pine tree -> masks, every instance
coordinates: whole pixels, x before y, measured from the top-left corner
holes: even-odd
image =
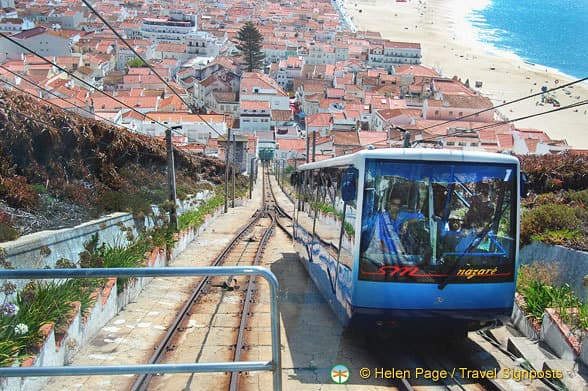
[[[261,69],[263,65],[264,54],[261,50],[262,48],[263,36],[251,21],[248,21],[238,32],[237,38],[238,42],[236,47],[240,52],[247,64],[247,69],[250,73],[256,69]]]

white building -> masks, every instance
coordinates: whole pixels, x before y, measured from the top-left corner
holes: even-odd
[[[368,56],[368,64],[375,67],[387,69],[392,69],[394,65],[400,65],[421,64],[421,47],[419,43],[396,42],[388,41],[383,41],[385,42],[370,45]]]
[[[0,8],[15,8],[15,1],[13,0],[0,0]]]
[[[215,57],[219,55],[221,47],[223,46],[225,40],[220,40],[210,33],[201,31],[194,31],[186,35],[185,40],[187,47],[187,54],[191,57]]]
[[[71,56],[73,43],[77,42],[80,38],[79,34],[66,34],[59,31],[53,31],[41,26],[9,36],[10,38],[42,56]],[[19,59],[25,54],[29,54],[29,50],[26,50],[6,39],[0,39],[0,60],[5,59]]]
[[[193,143],[206,144],[209,138],[217,138],[221,135],[227,135],[227,126],[224,115],[203,115],[178,112],[149,112],[146,117],[137,115],[136,113],[128,111],[124,116],[123,125],[132,131],[150,136],[165,136],[166,128],[160,124],[163,124],[168,127],[181,126],[180,132],[184,135],[188,137],[188,142]]]
[[[271,110],[290,110],[290,105],[289,98],[285,91],[280,86],[277,81],[263,74],[255,72],[244,72],[241,78],[240,89],[240,101],[269,101]]]
[[[197,15],[186,15],[179,11],[170,13],[170,16],[166,18],[143,18],[140,32],[143,38],[159,43],[185,43],[187,36],[197,32]]]
[[[337,56],[335,50],[331,45],[325,44],[317,44],[314,42],[310,42],[308,49],[308,53],[305,57],[305,63],[310,65],[325,64],[335,64],[337,60]]]
[[[269,101],[255,100],[245,100],[241,99],[239,116],[240,122],[240,130],[243,132],[253,133],[261,131],[270,131],[271,127],[271,107]]]
[[[26,19],[18,18],[4,18],[0,20],[0,31],[9,34],[7,35],[18,33],[26,30],[33,29],[36,25],[31,21]]]

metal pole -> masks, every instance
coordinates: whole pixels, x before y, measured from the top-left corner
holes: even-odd
[[[250,162],[249,183],[249,199],[252,199],[252,190],[253,184],[254,166],[254,162],[255,158],[251,158]]]
[[[170,212],[170,225],[174,230],[178,230],[178,223],[176,207],[176,182],[174,166],[173,147],[172,141],[171,128],[167,128],[166,131],[167,157],[167,168],[169,188],[169,200],[171,201]]]
[[[310,155],[310,141],[308,135],[308,129],[306,132],[306,163],[309,163]]]
[[[316,143],[316,132],[313,132],[312,147],[312,162],[315,162]]]
[[[225,179],[224,194],[225,192],[224,199],[224,213],[228,213],[228,194],[229,172],[229,142],[231,134],[231,130],[232,129],[228,128],[227,139],[226,137],[225,156]]]
[[[285,168],[285,166],[286,160],[283,160],[282,163],[282,175],[281,188],[283,191],[284,184]]]
[[[236,136],[237,135],[233,134],[233,145],[232,152],[233,150],[232,161],[232,200],[231,207],[234,208],[235,206],[235,177],[236,173],[235,172],[237,167],[236,156],[237,149],[236,146]]]

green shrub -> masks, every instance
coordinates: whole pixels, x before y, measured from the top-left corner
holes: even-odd
[[[577,241],[582,239],[583,235],[581,231],[577,229],[572,230],[566,229],[561,230],[548,230],[542,233],[535,235],[531,236],[531,239],[535,241],[539,241],[556,245],[564,245],[572,241]]]
[[[224,203],[224,195],[218,194],[212,198],[207,201],[201,205],[196,209],[188,211],[179,216],[178,221],[179,229],[182,230],[186,229],[190,227],[196,228],[200,226],[204,221],[205,216],[213,212]]]
[[[131,193],[124,191],[113,191],[102,194],[98,201],[99,209],[105,212],[129,212],[135,215],[141,214],[142,215],[152,215],[152,210],[151,206],[154,199],[160,197],[154,197],[145,192],[139,192]]]
[[[521,290],[521,293],[525,299],[526,303],[526,309],[527,315],[531,316],[540,321],[546,308],[550,307],[552,300],[552,296],[550,291],[553,287],[537,280],[532,280],[527,284],[525,288]]]
[[[47,188],[42,184],[32,184],[31,187],[34,191],[40,194],[43,194],[47,192]]]
[[[564,205],[548,204],[524,212],[521,217],[521,244],[526,244],[530,243],[531,239],[534,235],[539,235],[547,231],[568,230],[575,230],[581,226],[582,221],[579,217],[586,213],[581,208]]]
[[[17,239],[19,236],[19,231],[8,224],[0,223],[0,242],[11,241]]]
[[[584,207],[588,207],[588,189],[584,189],[586,190],[576,191],[577,192],[572,191],[567,193],[568,195],[569,200]]]
[[[143,262],[146,252],[150,251],[151,247],[151,242],[143,238],[142,238],[126,246],[117,245],[113,246],[103,244],[96,249],[95,256],[103,260],[102,267],[107,268],[131,268],[143,266]],[[130,279],[127,277],[119,277],[117,280],[117,291],[120,292],[124,289],[126,282]]]
[[[578,326],[583,330],[587,329],[588,327],[588,303],[583,303],[578,309]]]

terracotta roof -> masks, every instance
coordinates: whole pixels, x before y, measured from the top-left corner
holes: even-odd
[[[514,144],[513,138],[512,134],[497,134],[497,136],[498,142],[500,147],[504,149],[511,150]]]
[[[445,79],[435,79],[434,83],[436,88],[444,94],[456,94],[471,95],[475,95],[475,92],[469,89],[463,84],[457,80]]]
[[[40,26],[32,29],[26,30],[16,34],[12,35],[11,38],[16,39],[20,39],[22,40],[31,38],[44,33],[48,30],[44,27]]]
[[[223,102],[228,103],[226,102],[235,103],[239,103],[237,99],[237,94],[234,92],[213,92],[213,94],[217,102]]]
[[[270,110],[270,102],[268,101],[243,100],[242,100],[240,102],[240,108],[243,110]]]
[[[335,145],[354,146],[359,146],[360,144],[359,136],[357,131],[334,131],[330,133],[333,137],[334,143]]]
[[[388,134],[386,131],[359,131],[359,140],[361,145],[365,146],[370,144],[375,146],[380,144],[387,145],[386,140],[387,142]]]
[[[309,126],[321,126],[326,127],[330,126],[331,120],[331,114],[327,113],[318,113],[306,117],[306,125]]]
[[[278,142],[280,151],[281,150],[292,150],[301,151],[301,152],[306,150],[306,140],[304,139],[279,139]]]
[[[444,94],[444,101],[451,107],[462,108],[481,109],[485,109],[492,108],[493,105],[490,99],[486,97],[474,95],[458,95]]]
[[[277,121],[287,121],[292,119],[292,111],[290,110],[272,110],[271,112],[271,116],[272,120]]]
[[[395,74],[408,74],[416,76],[433,77],[437,77],[439,76],[438,72],[431,68],[421,65],[398,65],[394,67]]]

